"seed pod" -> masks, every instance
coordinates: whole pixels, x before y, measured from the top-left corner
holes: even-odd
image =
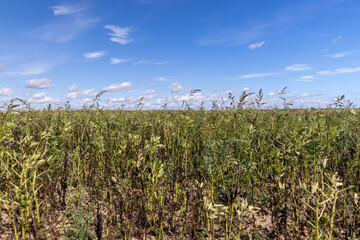
[[[11,122],[7,122],[6,126],[7,124],[7,127],[11,128],[15,128],[16,126],[17,125]]]
[[[30,148],[32,148],[38,145],[40,143],[36,142],[32,142],[30,146]]]
[[[41,160],[36,163],[36,167],[38,167],[45,163],[46,161],[47,160],[43,159]]]
[[[117,183],[117,179],[115,177],[111,177],[111,181],[114,183]]]

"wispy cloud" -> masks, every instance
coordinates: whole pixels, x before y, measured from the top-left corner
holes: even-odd
[[[57,5],[59,6],[55,6],[51,7],[55,16],[62,15],[70,15],[76,13],[81,12],[85,10],[84,6],[80,5]]]
[[[301,79],[313,79],[316,77],[312,75],[304,75],[306,76],[302,76]]]
[[[260,42],[254,43],[248,46],[248,48],[252,49],[252,50],[260,47],[265,44],[265,41]]]
[[[99,51],[95,52],[92,52],[86,53],[83,55],[87,58],[97,58],[101,57],[105,55],[105,52],[103,51]]]
[[[65,102],[65,100],[63,99],[54,99],[50,97],[43,93],[39,93],[41,94],[36,94],[31,97],[28,102],[32,104],[38,104],[45,105],[52,104],[56,106],[60,106],[64,104]]]
[[[24,76],[37,75],[45,73],[51,69],[55,64],[51,63],[37,62],[33,62],[35,63],[31,63],[25,64],[19,67],[19,70],[18,70],[14,72],[7,72],[9,80],[10,79],[15,79],[21,76]]]
[[[174,84],[173,82],[170,86],[166,87],[170,89],[172,93],[182,94],[186,92],[189,92],[191,89],[189,87],[185,87],[183,86],[178,82],[174,82]]]
[[[2,87],[0,90],[0,96],[5,96],[9,97],[13,95],[14,93],[10,88]]]
[[[323,75],[321,76],[328,75],[333,75],[342,74],[351,73],[360,72],[360,67],[356,67],[358,68],[343,68],[337,69],[333,71],[325,70],[327,71],[320,71],[316,73],[319,75]]]
[[[347,54],[344,52],[340,53],[337,53],[333,55],[327,55],[327,56],[335,58],[341,58],[345,56]]]
[[[79,36],[83,32],[96,24],[99,21],[96,19],[80,19],[75,21],[69,20],[71,21],[57,22],[53,22],[38,28],[35,32],[35,36],[43,40],[49,41],[60,42],[67,42]]]
[[[332,40],[334,41],[332,42],[337,43],[342,39],[342,36],[340,35],[336,37]]]
[[[164,82],[169,81],[168,78],[164,77],[157,77],[153,78],[153,81],[160,82]]]
[[[330,55],[326,55],[326,57],[339,58],[346,57],[344,56],[352,54],[360,51],[358,51],[358,50],[356,51],[351,51],[341,52]]]
[[[293,65],[286,67],[285,70],[290,71],[303,71],[311,69],[311,67],[310,67],[305,64],[293,64]]]
[[[2,73],[2,72],[6,67],[6,65],[4,64],[0,64],[0,73]]]
[[[67,89],[65,91],[73,92],[77,90],[78,86],[78,84],[74,84],[72,85]]]
[[[312,82],[312,80],[316,77],[312,75],[304,75],[306,76],[301,76],[300,79],[296,79],[292,81],[299,82]]]
[[[238,76],[232,79],[235,79],[233,80],[240,79],[245,79],[254,78],[265,77],[277,75],[279,75],[282,73],[274,72],[269,72],[267,73],[258,73],[246,74]]]
[[[112,36],[109,40],[124,45],[128,44],[134,40],[128,36],[132,29],[132,27],[127,27],[123,28],[118,26],[112,25],[107,25],[103,27],[113,32],[108,34],[108,35]]]
[[[292,81],[297,82],[312,82],[312,80],[310,79],[295,79]]]
[[[135,67],[136,66],[142,64],[148,64],[152,63],[152,60],[139,60],[141,61],[134,62]]]
[[[51,80],[50,78],[42,78],[40,79],[36,79],[28,80],[25,87],[28,88],[41,89],[45,89],[53,87],[54,85]]]
[[[44,92],[40,92],[42,93],[34,93],[36,94],[32,95],[32,98],[37,99],[41,99],[46,97],[46,93]]]
[[[61,15],[65,15],[62,19],[57,17],[46,24],[39,27],[30,33],[31,35],[42,40],[58,42],[66,42],[71,40],[75,38],[81,34],[81,33],[97,24],[99,20],[98,18],[89,16],[90,15],[86,13],[86,9],[84,5],[61,5],[52,7],[53,12],[56,16]]]
[[[135,67],[136,65],[145,64],[150,64],[152,63],[158,66],[161,65],[169,64],[174,63],[180,62],[180,60],[168,61],[155,62],[152,60],[141,60],[134,62]]]
[[[247,30],[231,29],[223,29],[216,33],[204,38],[200,40],[199,44],[202,45],[238,45],[247,44],[254,40],[255,39],[261,37],[266,34],[266,29],[268,28],[269,24],[264,24],[252,28]]]
[[[159,85],[169,82],[170,80],[169,78],[162,76],[158,77],[153,78],[151,84],[154,85]]]
[[[81,98],[86,97],[95,97],[98,93],[98,92],[94,90],[96,89],[86,89],[88,90],[77,91],[73,91],[68,94],[67,97],[69,99]]]
[[[176,63],[180,61],[179,60],[176,60],[172,61],[166,61],[156,62],[153,64],[158,65],[163,65],[172,63]]]
[[[325,71],[318,71],[317,74],[320,75],[331,75],[332,73],[332,72],[328,70],[323,70]]]
[[[156,91],[154,89],[150,89],[146,91],[142,94],[145,95],[151,95],[156,93]]]
[[[124,82],[120,84],[118,83],[113,84],[106,87],[102,88],[103,91],[115,92],[129,90],[133,85],[132,83],[128,82]]]
[[[247,24],[246,23],[241,26],[231,26],[233,27],[224,26],[224,28],[216,30],[214,32],[203,38],[199,42],[200,45],[235,45],[248,44],[267,35],[272,35],[284,32],[299,23],[313,19],[320,15],[320,13],[342,2],[344,0],[330,0],[326,1],[302,1],[299,3],[288,6],[279,11],[273,12],[271,16],[261,22],[262,21],[255,21],[259,23],[255,26],[252,22]]]
[[[131,61],[131,59],[125,59],[115,58],[111,58],[110,60],[110,64],[114,64],[123,63]]]

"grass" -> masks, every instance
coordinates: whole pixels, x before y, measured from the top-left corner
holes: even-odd
[[[200,110],[172,111],[168,110],[148,111],[102,110],[95,99],[92,109],[72,110],[68,108],[51,110],[15,110],[21,106],[30,108],[24,101],[15,106],[15,101],[9,104],[6,111],[1,112],[0,135],[0,236],[8,236],[12,239],[257,239],[332,239],[359,238],[360,214],[359,209],[360,165],[360,112],[353,108],[347,108],[343,97],[338,97],[334,108],[296,110],[285,100],[285,89],[278,94],[283,109],[263,110],[262,91],[252,101],[245,91],[238,99],[230,95],[231,105],[225,110]]]

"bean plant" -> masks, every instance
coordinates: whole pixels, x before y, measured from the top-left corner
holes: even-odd
[[[335,103],[324,109],[292,109],[292,103],[286,100],[286,87],[279,94],[279,106],[269,109],[264,105],[262,89],[258,94],[244,92],[237,96],[229,94],[230,104],[213,102],[213,108],[206,110],[203,106],[195,111],[186,103],[184,109],[172,110],[105,110],[98,101],[102,93],[94,99],[94,105],[80,110],[65,108],[34,110],[24,101],[16,99],[3,106],[0,117],[0,239],[239,239],[360,239],[360,115],[358,109],[346,105],[345,96],[338,97]]]

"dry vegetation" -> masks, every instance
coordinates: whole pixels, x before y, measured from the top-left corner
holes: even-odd
[[[89,109],[77,110],[63,109],[35,111],[17,110],[20,106],[15,105],[15,101],[8,105],[6,111],[1,112],[0,135],[0,239],[309,239],[354,239],[360,237],[360,215],[359,202],[360,174],[360,112],[351,108],[345,108],[290,110],[291,105],[279,92],[284,109],[260,110],[263,106],[261,91],[254,101],[247,102],[247,92],[238,98],[230,95],[232,110],[142,111],[101,110],[96,103]],[[344,107],[344,98],[339,96],[336,107]],[[22,107],[29,107],[22,101]]]

